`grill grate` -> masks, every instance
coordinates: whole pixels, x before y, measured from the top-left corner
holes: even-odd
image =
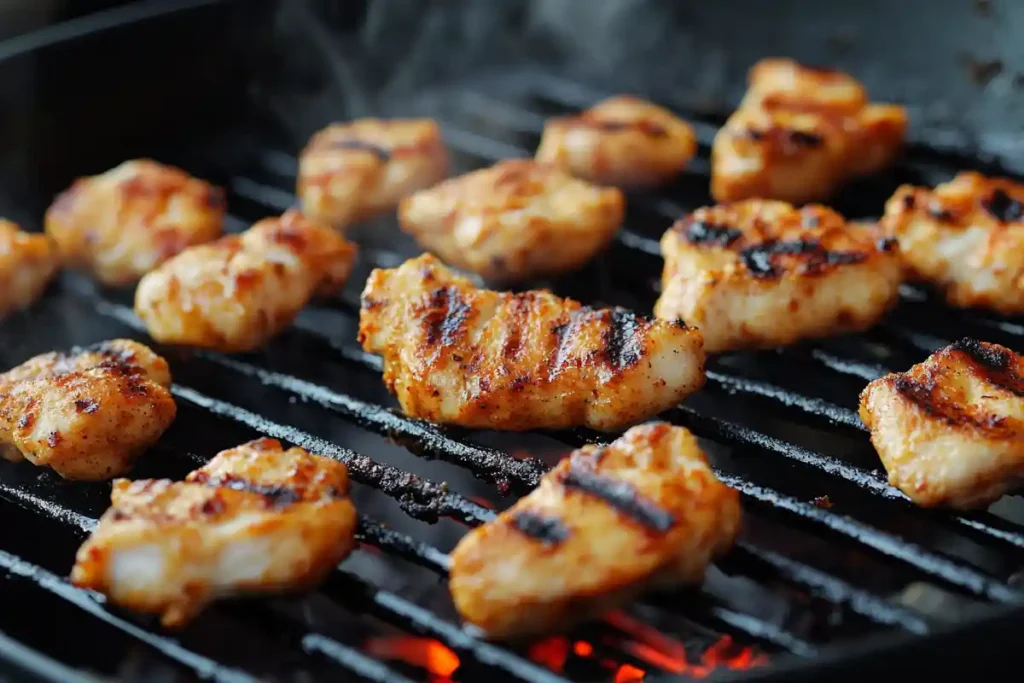
[[[810,606],[824,604],[829,614],[841,614],[855,636],[899,631],[920,636],[934,632],[943,619],[893,598],[904,586],[923,581],[942,588],[987,611],[1024,602],[1013,576],[1024,558],[1024,526],[990,512],[954,515],[918,511],[879,474],[854,462],[876,464],[851,403],[864,381],[917,360],[941,344],[969,333],[1016,347],[1024,336],[1024,325],[972,312],[948,312],[934,305],[925,291],[905,287],[900,314],[866,335],[775,352],[730,356],[709,364],[708,389],[665,417],[696,432],[716,457],[718,477],[741,492],[751,528],[697,594],[649,597],[634,607],[667,631],[727,633],[774,653],[813,658],[842,628],[822,627]],[[286,680],[294,669],[329,676],[340,668],[371,681],[423,680],[424,674],[369,656],[359,645],[360,635],[278,599],[220,605],[209,610],[213,624],[175,638],[106,606],[102,596],[72,587],[63,576],[74,550],[105,506],[106,487],[67,484],[25,466],[0,465],[0,510],[59,540],[51,554],[26,539],[0,529],[0,596],[19,594],[20,604],[51,604],[56,613],[81,612],[76,621],[102,633],[106,654],[73,656],[78,666],[125,675],[115,658],[145,649],[148,661],[173,664],[176,674],[225,681],[255,681],[265,674]],[[307,365],[278,357],[287,352],[229,357],[211,352],[183,353],[153,345],[171,360],[184,435],[173,428],[140,464],[137,476],[177,476],[215,452],[202,434],[266,434],[347,463],[353,480],[394,500],[409,517],[428,522],[448,519],[474,526],[494,517],[491,507],[432,480],[362,454],[227,396],[236,381],[309,406],[319,415],[395,441],[414,454],[468,472],[503,495],[530,491],[549,466],[544,457],[525,457],[484,444],[485,437],[413,421],[382,404],[336,388]],[[345,567],[308,601],[326,602],[328,613],[345,612],[372,619],[377,628],[435,639],[461,657],[456,679],[485,675],[527,681],[560,681],[563,677],[526,657],[523,650],[487,643],[437,610]],[[707,188],[707,152],[717,121],[705,120],[696,125],[703,156],[686,172],[697,179],[662,196],[631,196],[628,222],[609,254],[577,277],[554,283],[555,290],[580,298],[650,309],[660,268],[656,236],[687,207],[708,201],[692,187]],[[595,101],[599,94],[534,78],[528,107],[478,91],[458,90],[454,113],[442,118],[446,139],[467,170],[508,156],[528,156],[545,116]],[[365,267],[395,265],[403,257],[387,249],[370,247],[361,252],[362,263],[345,295],[314,312],[331,315],[330,331],[306,318],[281,338],[310,357],[379,386],[380,359],[357,348],[352,331]],[[41,305],[74,312],[72,323],[29,343],[32,353],[72,343],[63,338],[77,319],[101,320],[105,336],[146,336],[124,292],[102,291],[70,273]],[[219,169],[231,177],[229,206],[244,209],[231,222],[240,226],[293,205],[294,156],[264,146],[252,169]],[[436,545],[363,513],[358,534],[365,550],[376,549],[441,581],[448,570],[448,555]],[[783,620],[759,613],[734,595],[737,577],[766,593],[800,596]],[[43,680],[67,680],[64,665],[47,654],[7,647],[0,632],[0,651]],[[575,430],[544,435],[561,449],[609,437]],[[615,661],[657,672],[655,665],[597,637]],[[914,147],[908,164],[917,174],[934,173],[936,154]],[[0,327],[0,339],[11,339],[42,314],[30,312]],[[744,413],[718,414],[738,401],[764,407],[773,417]],[[621,633],[631,621],[624,615],[586,629]],[[210,636],[220,625],[240,634],[237,648]],[[27,351],[0,352],[5,366],[24,360]],[[599,283],[599,296],[581,296],[589,276]],[[816,490],[827,491],[833,507],[812,500]],[[265,655],[252,643],[271,634]],[[836,557],[827,558],[806,549],[825,547]],[[871,568],[885,568],[883,580],[870,577]],[[181,164],[202,175],[201,164]]]

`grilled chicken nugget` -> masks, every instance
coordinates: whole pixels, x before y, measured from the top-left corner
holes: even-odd
[[[617,606],[646,589],[701,582],[707,564],[731,545],[739,530],[741,513],[737,493],[717,480],[692,433],[661,422],[634,427],[606,447],[587,446],[574,452],[543,478],[538,488],[489,523],[466,534],[451,555],[450,590],[458,612],[492,638],[519,638],[558,630]]]
[[[358,337],[366,350],[384,355],[384,380],[407,414],[440,423],[501,430],[524,430],[585,425],[602,431],[624,428],[669,408],[704,384],[701,334],[676,322],[649,320],[622,309],[595,310],[544,291],[505,293],[478,289],[427,254],[390,270],[374,269],[363,292]]]
[[[137,456],[154,443],[175,418],[177,408],[169,391],[171,379],[167,362],[144,345],[128,340],[113,340],[82,349],[38,355],[0,376],[0,456],[13,461],[27,459],[35,465],[50,467],[64,478],[86,480],[106,479],[126,471]]]
[[[697,148],[696,137],[691,126],[666,109],[632,96],[617,96],[602,101],[580,115],[556,118],[547,122],[535,157],[537,161],[559,167],[577,177],[601,184],[634,187],[659,184],[677,175],[695,155]]]
[[[964,508],[986,507],[1024,479],[1024,358],[1003,346],[965,338],[939,351],[906,372],[891,374],[871,382],[860,396],[860,417],[871,432],[871,439],[889,475],[889,481],[919,505]]]
[[[429,187],[442,180],[447,174],[447,152],[438,125],[431,119],[363,119],[343,124],[333,124],[315,134],[300,155],[297,191],[304,214],[340,229],[395,207],[401,199],[418,190]]]
[[[195,247],[183,252],[143,278],[135,293],[135,310],[153,337],[160,342],[233,351],[251,351],[262,346],[288,326],[313,296],[337,293],[348,277],[358,249],[325,225],[306,219],[299,211],[289,210],[278,218],[268,218],[258,222],[243,234],[227,236],[212,244]]]
[[[349,483],[345,465],[295,448],[284,450],[277,440],[260,439],[220,453],[204,467],[190,474],[184,483],[166,480],[114,481],[110,507],[89,539],[79,549],[71,577],[76,585],[101,591],[115,602],[135,610],[160,614],[164,626],[175,627],[185,624],[214,599],[241,593],[275,593],[315,586],[354,547],[355,509],[348,499]]]
[[[52,245],[44,235],[35,235],[21,231],[15,223],[0,218],[0,319],[13,312],[28,307],[40,296],[58,269],[58,261]]]
[[[1024,185],[1004,178],[989,178],[975,172],[962,172],[951,181],[938,186],[933,190],[906,185],[900,187],[887,203],[881,226],[899,242],[901,256],[913,278],[930,283],[943,290],[949,303],[961,307],[985,307],[1004,314],[1024,314]]]
[[[126,161],[103,174],[79,179],[55,200],[46,212],[45,229],[66,266],[89,270],[100,282],[112,286],[133,284],[146,273],[188,247],[214,240],[222,234],[225,200],[221,190],[178,169],[146,159]]]
[[[437,255],[450,265],[477,273],[486,279],[498,283],[511,283],[573,270],[583,265],[610,242],[624,215],[624,197],[618,189],[597,187],[555,168],[527,160],[507,160],[485,169],[474,171],[408,197],[400,204],[399,217],[403,231],[414,237],[421,246]]]
[[[700,329],[707,352],[784,345],[804,339],[869,328],[897,302],[902,269],[892,244],[871,227],[849,224],[840,215],[821,205],[809,205],[799,209],[780,201],[750,200],[700,209],[678,221],[660,240],[665,261],[661,295],[654,309],[656,316],[670,320],[681,319]]]
[[[749,71],[749,89],[739,107],[716,135],[712,149],[712,196],[720,202],[752,198],[779,199],[799,204],[825,199],[854,177],[874,173],[890,165],[898,154],[904,141],[907,118],[904,107],[885,104],[870,104],[862,85],[846,73],[807,67],[787,59],[764,59]]]

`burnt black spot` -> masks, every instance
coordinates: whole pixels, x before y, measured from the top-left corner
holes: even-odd
[[[529,376],[518,376],[514,378],[509,386],[509,390],[515,392],[520,392],[524,390],[529,383]]]
[[[364,141],[352,139],[334,140],[327,146],[332,149],[348,149],[366,151],[374,154],[381,162],[386,163],[391,160],[391,151],[379,145]]]
[[[713,224],[701,221],[694,221],[687,226],[685,233],[686,241],[695,244],[714,244],[720,246],[727,246],[742,237],[742,230]]]
[[[461,296],[456,286],[451,286],[437,289],[431,292],[429,306],[431,310],[426,321],[426,337],[429,344],[439,344],[443,346],[449,346],[455,343],[462,334],[471,309],[469,305]]]
[[[987,380],[996,385],[1018,396],[1024,396],[1024,378],[1017,374],[1014,355],[1009,349],[993,344],[984,344],[977,340],[969,338],[963,338],[950,346],[951,349],[965,353],[983,371]]]
[[[905,194],[902,200],[905,210],[913,210],[916,204],[916,197],[912,194]]]
[[[529,511],[512,512],[510,519],[512,526],[527,536],[536,540],[547,546],[555,546],[560,544],[569,537],[570,531],[561,520],[555,517]]]
[[[224,502],[221,497],[215,493],[200,506],[200,513],[207,516],[213,516],[219,514],[225,510]]]
[[[77,399],[74,404],[77,413],[91,414],[97,411],[100,405],[91,398]]]
[[[610,311],[610,319],[609,324],[603,333],[604,354],[608,364],[613,368],[619,370],[630,367],[638,363],[643,353],[643,339],[642,330],[645,321],[633,312],[626,309],[616,308]]]
[[[940,204],[931,203],[928,208],[928,215],[941,222],[953,222],[956,217],[954,213]]]
[[[17,428],[24,430],[31,429],[37,418],[37,414],[33,411],[27,411],[21,415],[17,423]]]
[[[765,249],[763,245],[761,245],[742,250],[740,255],[744,265],[750,273],[756,277],[772,278],[777,276],[778,272],[772,261],[770,252]]]
[[[789,130],[788,135],[789,141],[796,146],[807,147],[817,147],[823,144],[824,140],[821,136],[815,134],[797,130]]]
[[[566,488],[578,490],[601,500],[649,530],[665,534],[675,525],[676,521],[673,515],[639,494],[629,483],[609,478],[578,464],[577,460],[573,459],[569,468],[560,476],[560,483]]]
[[[880,238],[876,241],[876,249],[880,252],[884,253],[893,251],[898,243],[896,239],[892,237],[886,237]]]
[[[121,521],[128,518],[130,516],[119,508],[114,508],[111,513],[111,519],[114,521]]]
[[[57,431],[51,431],[47,438],[47,443],[51,448],[55,448],[59,446],[64,440],[62,435]]]
[[[1017,200],[1001,189],[996,189],[991,196],[982,201],[982,205],[988,213],[1001,222],[1013,222],[1021,220],[1024,210],[1024,206]]]

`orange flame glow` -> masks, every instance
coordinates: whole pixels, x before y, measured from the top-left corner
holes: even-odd
[[[403,661],[411,665],[424,669],[430,674],[429,679],[432,683],[451,683],[451,677],[461,664],[456,653],[438,641],[432,639],[406,636],[374,638],[369,640],[364,646],[366,653],[378,658]]]
[[[768,658],[749,647],[737,646],[729,636],[723,636],[711,645],[697,658],[688,657],[686,649],[682,643],[623,613],[608,615],[607,621],[625,634],[623,638],[608,638],[607,643],[611,648],[627,654],[635,663],[616,662],[606,658],[608,652],[596,659],[594,644],[583,640],[572,641],[563,637],[552,637],[534,643],[528,650],[529,658],[559,673],[565,672],[570,656],[591,660],[612,673],[611,680],[615,683],[635,683],[644,679],[648,670],[687,675],[692,678],[705,678],[718,668],[737,670],[762,666],[768,662]]]

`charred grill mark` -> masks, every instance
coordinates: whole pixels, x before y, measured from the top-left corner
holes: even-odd
[[[601,500],[649,530],[660,533],[666,533],[675,525],[676,519],[672,514],[642,496],[627,482],[617,481],[588,469],[573,458],[568,469],[559,475],[559,482],[564,488],[577,490]]]
[[[923,380],[913,378],[906,374],[897,375],[891,382],[895,390],[930,416],[954,427],[959,426],[970,427],[987,436],[997,438],[1005,436],[1005,418],[990,413],[980,414],[972,413],[969,406],[961,406],[944,395],[939,385],[939,379],[933,370],[929,370]]]
[[[817,147],[823,144],[824,138],[819,135],[797,130],[790,130],[788,133],[789,140],[796,146],[805,147]]]
[[[224,488],[256,494],[264,498],[268,507],[278,509],[287,507],[302,500],[301,492],[294,488],[278,485],[263,485],[231,475],[211,477],[206,473],[199,471],[191,480],[199,484],[215,488]]]
[[[451,346],[464,334],[471,307],[461,296],[456,285],[436,289],[431,292],[428,307],[428,311],[425,322],[426,326],[426,341],[432,345]]]
[[[633,121],[623,121],[611,120],[589,119],[590,125],[608,132],[618,132],[628,130],[635,130],[647,136],[662,138],[668,136],[668,131],[662,126],[650,120],[644,119]]]
[[[385,163],[389,162],[391,158],[391,152],[384,147],[376,144],[365,141],[353,139],[332,140],[328,145],[328,149],[349,149],[369,152],[375,155],[381,163]]]
[[[570,531],[561,520],[556,517],[529,511],[511,512],[510,520],[511,526],[527,536],[549,547],[559,545],[569,537]]]
[[[694,221],[686,227],[684,234],[687,241],[693,244],[713,244],[719,246],[728,246],[742,237],[743,234],[741,230],[702,221]]]
[[[522,336],[529,314],[532,298],[525,296],[516,296],[509,302],[509,314],[505,328],[506,332],[502,345],[501,352],[502,357],[508,360],[514,360],[520,351],[522,343]]]
[[[982,206],[989,214],[1001,222],[1011,222],[1020,221],[1024,213],[1024,206],[1017,200],[1001,189],[997,189],[987,198],[982,200]]]
[[[830,267],[856,264],[864,261],[867,257],[864,253],[853,251],[834,251],[826,249],[817,239],[799,239],[784,241],[770,240],[758,245],[746,248],[739,253],[745,266],[752,275],[763,278],[775,278],[782,274],[782,268],[774,262],[776,257],[786,255],[794,255],[806,257],[799,266],[798,273],[812,275],[820,274]]]
[[[555,343],[549,359],[549,370],[553,373],[559,371],[565,362],[570,350],[569,346],[572,342],[572,336],[569,332],[574,328],[577,315],[573,312],[568,319],[551,327],[551,333],[555,338]]]
[[[952,211],[939,204],[933,202],[929,206],[927,210],[928,215],[934,219],[941,222],[953,222],[956,217]]]
[[[616,370],[622,370],[632,366],[639,362],[643,353],[643,338],[642,334],[645,321],[633,312],[626,309],[616,308],[609,312],[609,323],[603,332],[602,337],[605,358],[610,367]]]
[[[1024,379],[1016,371],[1014,354],[1006,348],[992,344],[986,344],[970,338],[964,338],[952,344],[949,348],[967,355],[978,369],[990,383],[1008,391],[1017,396],[1024,396]]]

